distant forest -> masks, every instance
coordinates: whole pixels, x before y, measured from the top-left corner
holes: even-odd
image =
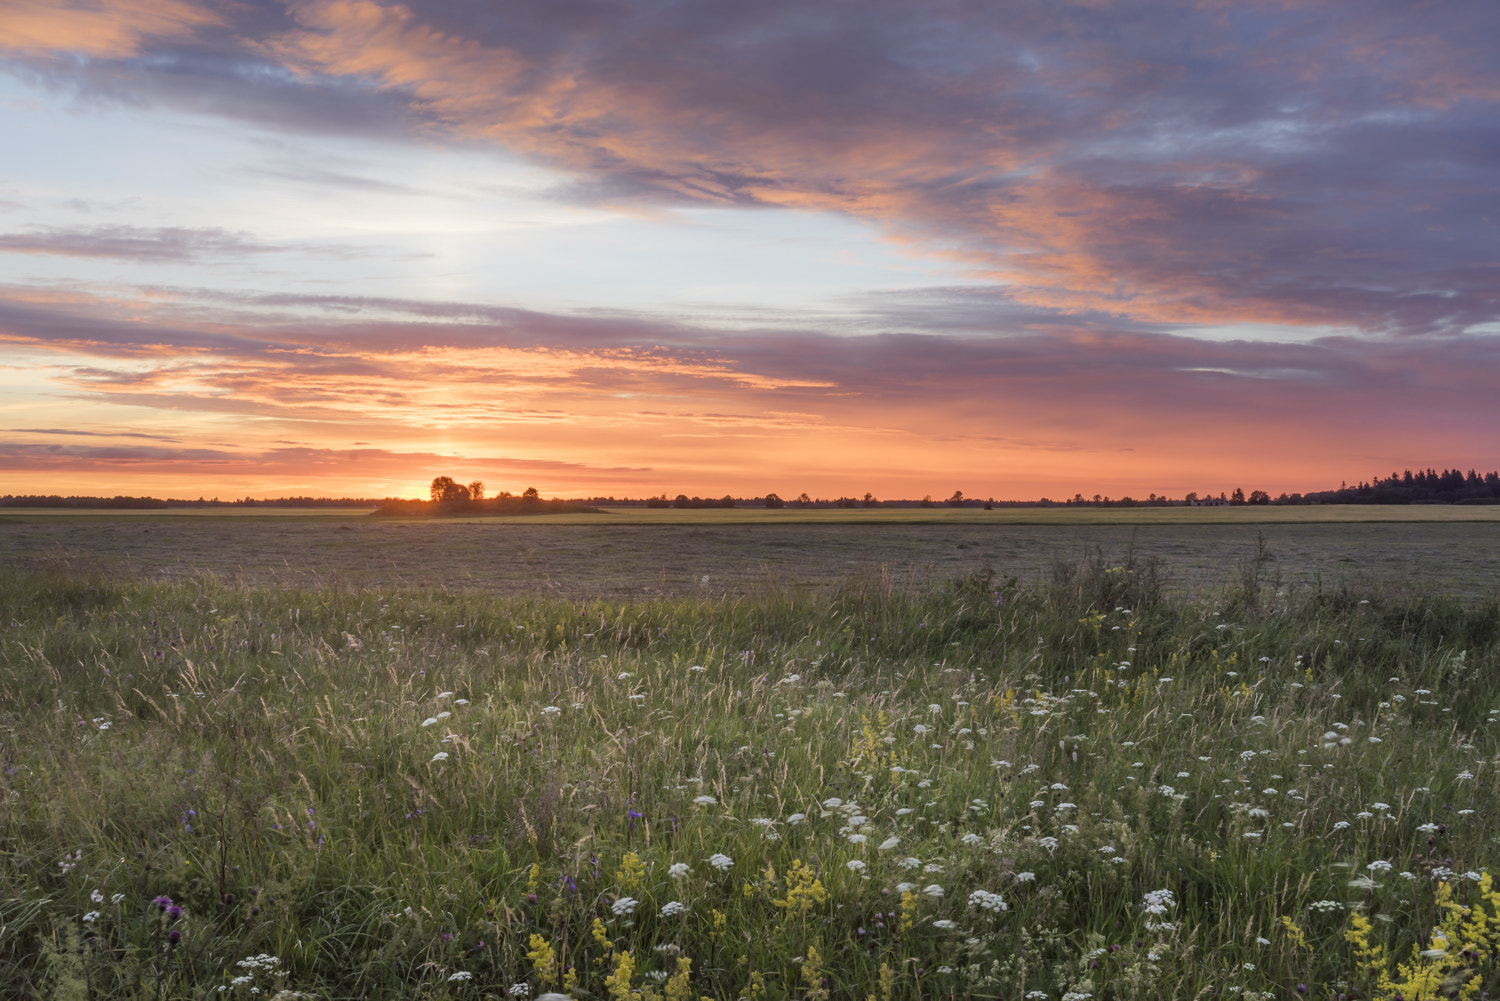
[[[592,497],[566,501],[541,499],[533,487],[514,497],[506,491],[486,500],[481,483],[459,484],[444,476],[435,481],[430,502],[403,498],[340,498],[299,496],[270,499],[165,499],[125,496],[0,495],[0,508],[142,509],[195,508],[337,508],[364,507],[408,515],[443,507],[443,513],[477,512],[489,509],[533,513],[561,510],[565,502],[571,511],[608,506],[666,508],[746,507],[789,508],[938,507],[1132,506],[1365,504],[1382,505],[1425,504],[1500,505],[1500,471],[1426,470],[1408,471],[1336,489],[1271,496],[1266,491],[1239,489],[1216,497],[1191,493],[1181,499],[1151,494],[1145,498],[1076,495],[1068,500],[1006,501],[966,497],[958,490],[945,500],[880,500],[867,492],[862,497],[814,498],[805,493],[787,500],[774,493],[753,497],[702,498],[683,494],[638,498]]]

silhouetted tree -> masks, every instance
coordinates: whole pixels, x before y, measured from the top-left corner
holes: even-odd
[[[764,506],[767,508],[773,508],[778,509],[784,507],[784,500],[774,493],[768,493],[764,499]]]
[[[864,507],[873,507],[878,505],[878,502],[872,493],[868,492],[864,495],[862,503]]]
[[[537,488],[533,487],[528,487],[522,494],[521,496],[523,500],[539,500],[539,494]]]
[[[1233,505],[1242,505],[1246,503],[1244,491],[1240,488],[1236,488],[1230,496],[1230,503]]]
[[[484,499],[485,487],[482,481],[475,480],[468,484],[468,488],[471,498],[476,501]]]
[[[433,502],[444,502],[470,499],[471,493],[469,487],[458,483],[448,476],[438,476],[431,482],[430,494]]]
[[[1270,496],[1267,492],[1259,490],[1255,490],[1249,496],[1247,503],[1253,505],[1265,505],[1271,502]]]
[[[964,499],[961,490],[956,490],[946,503],[948,507],[962,507],[964,504]]]

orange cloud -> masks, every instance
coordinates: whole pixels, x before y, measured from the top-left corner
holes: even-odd
[[[117,58],[137,55],[149,41],[190,39],[199,29],[225,23],[218,13],[190,0],[7,0],[0,8],[0,50],[27,55],[69,53],[99,58]]]

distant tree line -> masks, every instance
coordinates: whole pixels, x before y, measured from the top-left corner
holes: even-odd
[[[1135,507],[1198,505],[1221,506],[1327,504],[1500,504],[1500,473],[1430,469],[1397,473],[1352,485],[1345,483],[1337,489],[1272,496],[1264,490],[1236,490],[1218,495],[1191,493],[1179,499],[1150,493],[1146,499],[1076,494],[1068,500],[1006,501],[969,498],[958,490],[942,502],[929,495],[917,500],[879,500],[867,491],[862,497],[812,498],[805,492],[788,500],[773,492],[758,497],[738,498],[727,495],[717,499],[679,494],[670,499],[666,493],[644,498],[593,497],[574,501],[542,500],[536,488],[527,488],[518,496],[503,490],[489,498],[481,481],[461,483],[448,476],[437,476],[431,483],[428,501],[393,498],[286,497],[270,499],[160,499],[152,497],[116,496],[0,495],[0,508],[151,509],[222,507],[370,507],[385,510],[426,510],[439,505],[446,512],[457,512],[467,504],[475,511],[505,508],[528,513],[549,505],[572,504],[579,510],[605,506],[643,506],[651,508],[731,508],[745,505],[769,508],[947,507],[966,508],[1061,506]]]
[[[709,498],[689,497],[683,493],[669,500],[664,492],[661,496],[646,498],[645,507],[658,509],[671,508],[688,509],[711,508],[734,508],[737,503],[736,499],[728,495],[718,499]]]

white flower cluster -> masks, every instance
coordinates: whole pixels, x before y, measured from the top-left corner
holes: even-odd
[[[710,865],[717,870],[721,871],[725,871],[732,867],[733,863],[733,858],[721,853],[716,853],[711,856],[707,860]]]
[[[617,899],[611,904],[611,910],[617,916],[622,916],[632,914],[637,906],[639,902],[636,898],[625,896]]]
[[[686,912],[688,909],[687,905],[680,901],[674,900],[663,905],[660,911],[660,916],[665,917],[672,917]]]
[[[1172,921],[1163,920],[1177,905],[1174,895],[1170,889],[1161,889],[1147,892],[1144,896],[1143,908],[1148,916],[1146,924],[1147,929],[1153,931],[1165,931],[1174,929],[1175,925]]]
[[[1000,894],[980,889],[972,892],[969,898],[970,905],[992,912],[999,912],[1008,910],[1008,905]]]
[[[281,963],[279,958],[264,953],[255,956],[251,956],[239,961],[236,965],[251,972],[260,971],[274,971]]]

